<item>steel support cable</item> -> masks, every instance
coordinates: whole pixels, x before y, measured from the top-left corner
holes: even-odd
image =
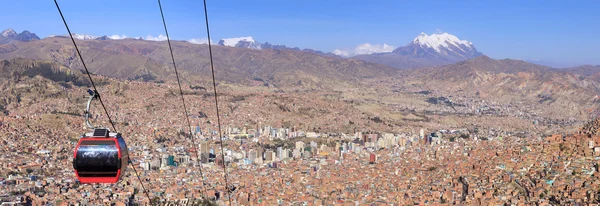
[[[65,26],[74,46],[78,55],[82,62],[82,64],[92,85],[94,89],[94,92],[98,95],[97,97],[100,101],[102,107],[103,107],[104,111],[106,114],[112,127],[115,132],[117,131],[113,121],[112,120],[109,113],[108,112],[94,83],[90,73],[87,67],[79,49],[76,43],[64,16],[57,1],[58,0],[54,0],[54,2],[59,13]],[[150,197],[143,183],[140,178],[138,173],[133,164],[131,164],[140,183],[149,201],[151,201]],[[129,163],[133,163],[130,160]]]
[[[167,39],[168,44],[171,57],[175,72],[180,93],[180,95],[184,110],[184,116],[186,117],[187,125],[188,123],[190,137],[192,140],[193,147],[195,151],[194,153],[199,164],[200,172],[202,179],[202,184],[203,196],[206,197],[206,190],[204,185],[205,181],[202,169],[202,164],[201,160],[198,155],[197,144],[196,146],[195,139],[192,134],[192,127],[189,119],[189,115],[185,102],[185,100],[181,85],[179,74],[176,65],[172,48],[168,31],[162,7],[161,2],[162,1],[158,0],[158,3],[162,19],[165,32]]]
[[[139,181],[146,196],[147,197],[150,204],[152,203],[152,201],[149,195],[148,190],[147,191],[137,171],[135,166],[131,160],[129,160],[129,163],[132,167],[135,173],[138,180]]]
[[[213,59],[211,40],[209,26],[209,22],[207,10],[207,5],[206,0],[203,1],[205,18],[208,43],[209,54],[212,77],[213,88],[215,99],[216,114],[217,116],[218,128],[220,143],[221,153],[221,157],[223,162],[223,166],[225,183],[225,191],[227,192],[227,196],[229,201],[229,205],[231,206],[231,202],[230,189],[228,186],[228,177],[227,168],[225,163],[224,152],[223,141],[221,129],[221,124],[219,111],[218,100],[218,96],[216,86],[215,73]]]
[[[112,127],[115,132],[117,131],[113,121],[112,120],[110,114],[109,114],[97,89],[89,71],[85,63],[76,43],[68,26],[68,25],[56,0],[54,0],[56,6],[66,28],[78,55],[82,62],[83,66],[92,85],[94,89],[94,92],[98,95],[97,97],[100,101],[101,104],[109,120],[109,122],[112,126]]]

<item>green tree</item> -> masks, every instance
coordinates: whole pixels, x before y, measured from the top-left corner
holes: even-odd
[[[159,197],[155,197],[151,199],[150,204],[150,205],[155,206],[160,204],[160,202],[161,202]]]
[[[192,205],[197,206],[195,205],[202,206],[218,206],[218,204],[216,202],[208,200],[209,199],[205,199],[203,200],[199,200],[197,201]]]

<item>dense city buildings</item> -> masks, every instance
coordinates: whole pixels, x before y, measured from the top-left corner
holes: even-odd
[[[130,154],[151,197],[163,200],[189,200],[205,196],[215,199],[221,205],[231,201],[239,205],[264,205],[306,203],[312,205],[335,204],[376,204],[380,203],[417,204],[430,204],[435,203],[479,205],[500,204],[573,204],[597,201],[600,182],[597,177],[600,158],[600,137],[586,134],[562,135],[533,138],[523,138],[512,136],[493,136],[463,138],[465,133],[450,129],[421,132],[417,134],[368,133],[340,134],[314,133],[309,138],[306,131],[268,126],[254,130],[252,135],[231,124],[225,131],[225,160],[220,159],[221,152],[217,134],[196,132],[193,137],[198,139],[198,155],[202,161],[197,161],[189,138],[171,138],[160,143],[143,144],[131,141]],[[23,124],[24,117],[4,117],[0,128],[5,135],[2,167],[6,175],[0,179],[0,186],[4,198],[12,197],[14,201],[30,201],[36,204],[50,203],[61,205],[68,203],[87,205],[114,203],[121,205],[133,203],[148,204],[140,185],[130,169],[127,178],[115,185],[82,185],[77,182],[70,164],[73,143],[64,138],[40,138],[41,126]],[[224,186],[223,163],[226,167],[228,183],[236,189],[228,193]],[[61,129],[47,130],[49,136],[60,137]],[[150,135],[156,131],[149,131],[138,135]],[[199,174],[201,166],[204,178]]]
[[[173,86],[131,81],[127,83],[131,89],[121,90],[122,85],[108,84],[102,91],[113,91],[118,95],[107,95],[108,108],[127,142],[132,162],[124,179],[116,184],[87,185],[77,182],[72,166],[73,150],[79,136],[86,132],[80,110],[85,98],[83,88],[72,88],[66,97],[51,98],[44,102],[30,102],[10,109],[7,115],[0,116],[1,153],[0,198],[6,202],[30,202],[34,205],[136,205],[146,205],[153,201],[189,201],[205,197],[221,205],[228,204],[245,205],[304,204],[308,205],[431,204],[494,205],[500,204],[527,205],[537,204],[568,205],[598,202],[600,150],[597,120],[585,125],[583,130],[573,133],[546,135],[536,130],[505,127],[487,127],[484,122],[465,124],[447,124],[427,122],[422,126],[408,125],[404,127],[383,126],[342,105],[335,105],[323,100],[311,99],[309,95],[283,97],[300,99],[302,103],[281,103],[280,96],[265,94],[247,95],[245,101],[236,103],[225,101],[228,108],[224,113],[221,142],[214,112],[202,95],[185,95],[191,101],[191,128],[184,124],[177,96],[169,95]],[[304,122],[300,116],[306,108],[328,108],[333,111]],[[300,111],[296,113],[268,113],[264,108],[275,103]],[[100,109],[95,108],[93,122],[107,125],[107,120]],[[498,118],[488,115],[500,125],[510,124]],[[233,98],[237,95],[234,91],[225,91]],[[313,127],[311,123],[323,124],[322,128]],[[150,200],[143,191],[141,182],[147,190]],[[536,126],[530,118],[523,121]],[[140,183],[132,167],[140,174]],[[484,116],[464,118],[489,118]]]

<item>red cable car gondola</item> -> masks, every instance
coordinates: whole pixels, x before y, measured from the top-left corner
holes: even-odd
[[[98,97],[96,92],[88,90],[91,95],[86,107],[85,116],[87,126],[93,129],[93,133],[86,133],[80,137],[74,152],[73,166],[78,180],[82,183],[117,183],[124,174],[129,162],[128,149],[125,142],[120,133],[110,132],[109,128],[96,128],[89,123],[89,109],[92,100]]]

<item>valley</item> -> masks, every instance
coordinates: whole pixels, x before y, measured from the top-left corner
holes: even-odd
[[[28,197],[34,203],[124,204],[128,203],[149,204],[167,196],[172,200],[188,200],[205,197],[222,205],[231,200],[245,205],[311,202],[316,205],[335,203],[369,204],[379,202],[417,204],[425,202],[467,204],[501,203],[526,204],[551,201],[554,205],[572,203],[573,198],[584,199],[580,193],[565,197],[564,187],[574,181],[597,185],[598,151],[598,126],[600,83],[596,77],[600,72],[595,66],[557,69],[513,59],[493,59],[477,51],[472,44],[449,34],[420,35],[408,45],[387,53],[376,53],[345,58],[333,54],[258,43],[251,38],[226,39],[214,46],[216,82],[221,124],[218,123],[208,57],[208,45],[179,41],[173,42],[177,66],[182,77],[182,91],[188,111],[184,110],[166,42],[132,38],[116,39],[86,35],[77,35],[84,59],[119,132],[127,139],[133,166],[142,171],[140,181],[130,171],[115,187],[81,185],[72,174],[72,150],[79,136],[87,130],[82,117],[90,83],[69,39],[60,35],[40,39],[34,34],[20,34],[7,30],[0,39],[0,127],[4,146],[1,167],[0,200],[7,196]],[[94,124],[109,126],[109,121],[98,104],[91,110]],[[229,192],[223,182],[223,167],[230,172],[228,178],[237,189],[229,199],[219,195]],[[147,184],[153,198],[147,198],[139,191],[140,183]],[[594,190],[583,183],[573,187],[592,195]],[[202,178],[196,171],[199,167],[206,171]],[[443,37],[443,45],[431,40]],[[392,64],[383,60],[377,58],[392,58]],[[466,191],[458,185],[471,185]],[[187,112],[190,125],[185,122]]]

